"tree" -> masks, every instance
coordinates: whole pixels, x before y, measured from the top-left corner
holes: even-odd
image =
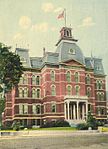
[[[21,62],[20,61],[20,57],[15,53],[13,53],[10,51],[11,47],[9,47],[1,43],[0,44],[0,92],[2,92],[2,99],[6,98],[5,97],[5,93],[7,93],[9,91],[18,84],[21,76],[23,72],[23,67]],[[2,102],[1,102],[1,103],[5,104]],[[2,110],[0,111],[1,113],[2,111]]]
[[[92,129],[96,129],[97,125],[96,119],[94,118],[90,111],[88,113],[87,119],[87,123],[88,127],[91,127]]]

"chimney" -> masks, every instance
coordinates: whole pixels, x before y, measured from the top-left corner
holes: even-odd
[[[45,46],[43,49],[43,56],[45,56]]]

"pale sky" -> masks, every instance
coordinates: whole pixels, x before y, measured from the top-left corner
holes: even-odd
[[[58,20],[57,17],[66,7],[67,19],[67,26],[73,28],[73,33],[75,38],[79,39],[78,44],[82,50],[85,56],[90,56],[92,51],[93,56],[98,57],[103,59],[103,63],[106,75],[108,72],[108,18],[108,0],[0,0],[0,42],[4,42],[3,43],[13,47],[13,50],[16,46],[24,48],[28,48],[29,44],[29,49],[30,56],[42,56],[43,48],[44,46],[46,49],[46,51],[50,51],[55,52],[55,45],[58,40],[60,35],[59,33],[60,29],[64,26],[64,20]]]

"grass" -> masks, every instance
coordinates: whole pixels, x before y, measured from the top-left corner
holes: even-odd
[[[69,131],[70,130],[74,131],[78,129],[71,127],[50,127],[48,128],[38,128],[26,129],[29,130],[62,130],[60,131],[64,130]]]
[[[53,130],[51,131],[55,130],[53,131],[57,130],[59,130],[63,131],[61,130],[66,131],[73,131],[77,130],[77,128],[71,127],[50,127],[48,128],[35,128],[20,130],[23,131],[28,131],[41,130],[39,131],[44,130],[42,131],[46,130],[44,131],[49,130]],[[0,130],[0,132],[17,132],[14,130]]]

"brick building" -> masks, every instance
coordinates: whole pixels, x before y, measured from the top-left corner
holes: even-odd
[[[30,57],[27,49],[16,48],[16,52],[20,57],[24,67],[26,68],[23,74],[17,87],[11,92],[6,95],[6,100],[5,109],[3,115],[3,124],[6,125],[12,124],[12,122],[16,120],[20,120],[20,123],[26,126],[40,125],[48,121],[54,121],[60,119],[64,119],[71,123],[77,123],[86,121],[88,111],[91,111],[94,117],[100,121],[106,121],[107,117],[106,112],[106,88],[105,75],[102,63],[102,59],[91,57],[85,57],[77,43],[78,40],[74,39],[72,33],[72,29],[67,27],[63,27],[60,32],[61,35],[59,40],[56,45],[57,47],[55,53],[51,52],[47,52],[43,48],[43,57]]]

